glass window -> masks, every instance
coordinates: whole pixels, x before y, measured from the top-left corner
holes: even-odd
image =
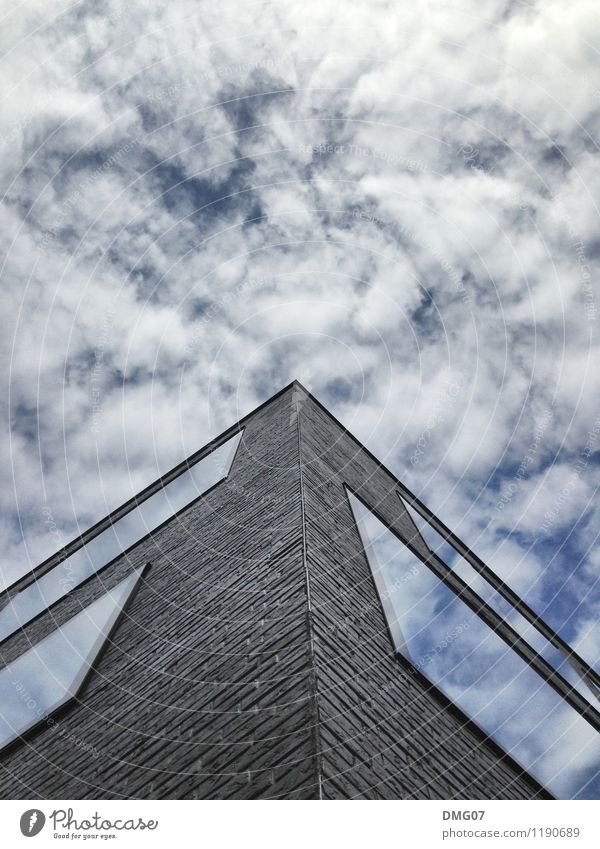
[[[199,461],[119,519],[55,567],[15,595],[0,612],[0,641],[6,639],[17,630],[140,540],[174,514],[228,475],[241,437],[241,432]]]
[[[573,709],[454,593],[357,499],[349,493],[350,501],[378,589],[396,649],[526,769],[559,797],[597,798],[600,794],[600,735]]]
[[[405,499],[401,498],[402,502],[430,551],[434,553],[482,598],[487,603],[513,627],[515,631],[566,679],[572,687],[587,699],[593,706],[597,707],[597,695],[571,665],[565,654],[555,647],[521,614],[492,586],[485,579],[454,547],[451,542],[447,540],[432,527]]]
[[[132,574],[0,671],[0,749],[48,717],[77,693],[135,587],[143,570],[135,570]]]

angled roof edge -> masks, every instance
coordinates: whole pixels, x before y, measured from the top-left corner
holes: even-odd
[[[7,598],[18,592],[33,579],[40,577],[90,541],[112,523],[123,516],[172,480],[216,449],[242,429],[252,417],[296,386],[307,392],[298,381],[292,381],[225,430],[183,460],[167,472],[149,484],[129,499],[104,516],[97,522],[75,537],[60,549],[32,568],[11,584],[0,590],[0,600]]]
[[[55,565],[91,540],[112,522],[121,517],[183,472],[190,466],[202,459],[242,429],[250,419],[291,390],[299,390],[323,412],[363,451],[388,475],[392,481],[406,489],[399,479],[350,431],[342,424],[338,418],[299,381],[295,379],[271,396],[214,438],[111,512],[45,560],[33,568],[7,588],[0,590],[0,598],[11,595],[32,580],[52,569]],[[472,719],[419,671],[410,672],[423,679],[429,693],[447,709],[455,714],[480,742],[490,747],[500,759],[506,762],[528,779],[541,795],[548,799],[555,799],[550,791],[498,744]],[[409,662],[396,653],[397,660],[409,667]]]

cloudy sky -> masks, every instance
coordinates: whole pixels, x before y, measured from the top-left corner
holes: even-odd
[[[598,320],[600,77],[600,17],[594,0],[523,2],[494,0],[400,3],[251,2],[216,5],[199,2],[62,2],[2,3],[1,95],[4,109],[0,137],[2,273],[1,343],[4,366],[1,519],[4,581],[10,582],[294,378],[300,380],[593,663],[600,655],[596,489],[600,480],[600,371],[598,367]]]

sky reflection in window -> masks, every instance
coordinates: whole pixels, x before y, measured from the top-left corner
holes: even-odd
[[[600,794],[600,735],[548,685],[448,587],[442,582],[356,498],[349,493],[350,501],[377,586],[396,649],[533,775],[559,797],[599,798]]]
[[[526,619],[487,582],[454,547],[429,524],[406,500],[400,498],[429,549],[436,554],[487,603],[500,615],[557,671],[582,695],[595,707],[599,706],[595,695],[562,652],[557,649]]]
[[[76,694],[90,668],[96,659],[114,624],[140,578],[141,570],[135,570],[132,574],[0,671],[0,749],[49,716]]]

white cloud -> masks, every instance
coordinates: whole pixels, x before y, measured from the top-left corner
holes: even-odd
[[[600,114],[600,82],[594,37],[598,19],[591,0],[568,7],[553,1],[509,8],[498,0],[452,7],[425,1],[392,10],[387,2],[355,4],[340,17],[332,4],[262,2],[201,12],[192,0],[171,4],[113,1],[94,9],[34,3],[12,11],[2,32],[5,116],[0,138],[4,199],[1,209],[3,268],[2,354],[8,365],[12,449],[1,494],[6,571],[29,567],[58,546],[42,522],[49,503],[63,535],[103,514],[260,402],[265,380],[274,392],[305,368],[313,391],[394,470],[508,575],[516,562],[542,604],[566,571],[571,576],[559,610],[577,640],[597,612],[589,589],[594,579],[586,520],[548,569],[543,569],[550,534],[564,535],[584,513],[599,483],[598,465],[590,459],[546,534],[535,535],[583,452],[598,415],[596,279],[598,275],[597,149]],[[535,424],[547,409],[553,413],[514,494],[501,512],[495,506],[533,444]],[[358,390],[347,400],[330,399],[327,388],[338,378]],[[457,404],[445,398],[447,380],[460,386]],[[417,464],[409,462],[421,438],[427,444]],[[100,411],[91,401],[98,387]]]

